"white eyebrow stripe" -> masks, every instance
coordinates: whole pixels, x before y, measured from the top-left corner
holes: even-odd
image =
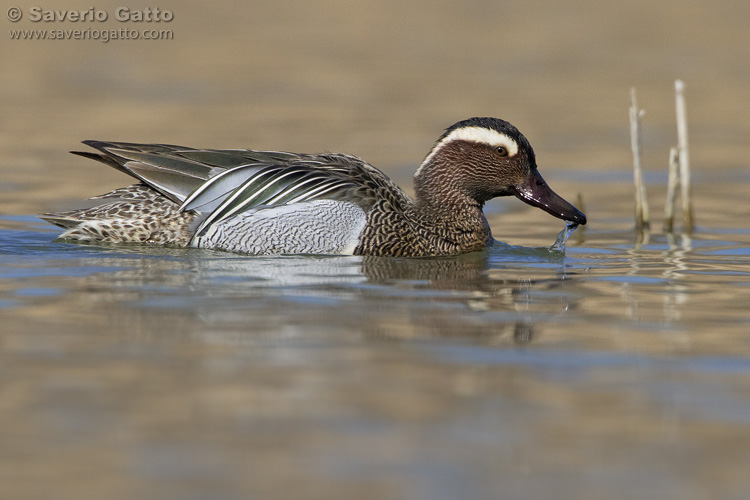
[[[508,150],[509,157],[518,153],[518,143],[514,140],[504,133],[494,130],[482,127],[463,127],[453,131],[441,140],[439,144],[443,145],[456,140],[462,140],[486,144],[492,147],[497,147],[502,146]]]
[[[463,127],[454,130],[437,143],[422,163],[424,165],[444,146],[449,143],[457,140],[486,144],[492,147],[505,147],[508,152],[508,156],[513,156],[517,154],[519,147],[516,141],[504,133],[494,130],[482,127]]]

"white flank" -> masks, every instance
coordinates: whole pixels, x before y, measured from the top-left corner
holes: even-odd
[[[208,227],[204,234],[197,233],[190,242],[193,247],[220,249],[257,255],[284,254],[353,254],[359,242],[359,237],[367,222],[367,214],[355,204],[341,201],[323,199],[250,210],[215,222]]]
[[[511,157],[518,153],[518,145],[515,140],[503,133],[488,128],[472,126],[459,128],[454,130],[437,143],[425,159],[415,175],[418,175],[423,165],[427,164],[438,151],[447,144],[454,141],[467,141],[476,143],[489,145],[491,147],[505,147]]]

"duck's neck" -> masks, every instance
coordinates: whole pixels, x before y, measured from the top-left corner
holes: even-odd
[[[414,209],[423,227],[430,227],[433,233],[446,240],[456,240],[455,244],[465,251],[469,249],[478,249],[491,243],[492,239],[491,231],[483,212],[483,204],[465,193],[459,188],[455,179],[447,175],[440,175],[439,171],[433,171],[429,164],[420,168],[414,178],[414,186],[415,192]]]
[[[483,204],[465,192],[459,185],[456,177],[433,163],[429,162],[422,165],[417,171],[414,177],[415,205],[423,211],[450,218],[458,216],[482,215]]]

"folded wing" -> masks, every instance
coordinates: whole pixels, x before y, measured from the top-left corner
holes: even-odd
[[[139,180],[178,205],[179,212],[194,212],[198,214],[194,227],[196,238],[200,238],[213,226],[220,225],[235,217],[270,209],[321,200],[330,200],[355,206],[366,214],[377,199],[389,199],[396,209],[408,198],[381,172],[357,157],[341,154],[299,154],[272,151],[236,150],[201,150],[163,144],[138,144],[117,142],[85,141],[87,145],[97,149],[98,153],[75,153],[83,156],[99,160]]]

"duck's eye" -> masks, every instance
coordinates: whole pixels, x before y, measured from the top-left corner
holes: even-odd
[[[502,157],[507,157],[508,155],[508,151],[506,147],[502,146],[498,146],[496,149],[497,154]]]

